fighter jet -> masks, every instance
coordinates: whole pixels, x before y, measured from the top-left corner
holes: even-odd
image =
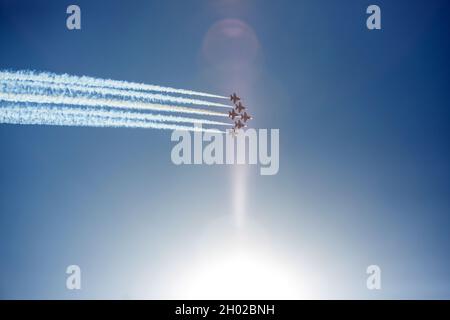
[[[230,95],[230,99],[235,105],[236,103],[236,102],[240,100],[240,97],[237,96],[236,93],[232,93],[234,94]]]
[[[235,108],[239,114],[240,113],[245,109],[245,108],[240,101],[235,107]]]
[[[248,120],[252,119],[252,118],[251,116],[246,113],[248,112],[244,112],[244,113],[241,117],[241,118],[245,124]]]
[[[235,138],[237,135],[237,133],[236,128],[233,127],[229,132],[231,136]]]
[[[244,125],[240,120],[236,120],[238,121],[235,121],[235,124],[233,129],[238,129],[238,130],[244,127],[245,127],[245,123]]]
[[[238,117],[238,113],[236,113],[235,109],[232,109],[232,111],[229,111],[229,119],[230,117],[233,121],[237,115]]]

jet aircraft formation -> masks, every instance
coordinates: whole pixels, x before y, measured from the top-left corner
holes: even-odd
[[[230,97],[230,101],[232,101],[234,105],[234,108],[230,111],[229,112],[229,117],[233,122],[234,120],[234,125],[232,129],[232,134],[236,134],[238,130],[242,128],[247,126],[247,122],[253,118],[246,112],[246,108],[242,103],[241,98],[235,93],[233,93]]]

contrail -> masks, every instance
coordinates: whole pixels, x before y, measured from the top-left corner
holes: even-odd
[[[160,104],[148,103],[136,101],[104,99],[93,99],[85,97],[77,97],[55,96],[44,95],[24,94],[19,94],[4,92],[0,92],[0,100],[12,102],[37,103],[72,105],[98,107],[106,107],[124,109],[148,110],[159,111],[183,113],[213,116],[227,117],[227,114],[208,110]]]
[[[231,108],[224,104],[186,97],[187,95],[226,99],[226,97],[199,92],[130,82],[96,78],[83,76],[81,77],[64,74],[58,75],[53,73],[28,71],[0,71],[0,122],[14,124],[40,124],[70,126],[120,127],[199,131],[219,133],[225,133],[220,130],[193,126],[177,125],[183,123],[229,126],[232,124],[213,120],[165,114],[155,114],[147,111],[160,111],[164,113],[194,114],[204,116],[227,117],[227,113],[178,105],[182,104]],[[169,94],[176,94],[185,96],[174,96]]]
[[[210,125],[231,126],[231,124],[222,122],[205,119],[192,118],[167,115],[145,113],[116,110],[107,110],[99,108],[76,108],[65,106],[29,103],[29,104],[8,103],[3,107],[8,107],[10,111],[23,112],[32,112],[44,114],[57,113],[63,113],[68,115],[100,117],[111,118],[115,118],[127,120],[133,120],[157,122],[171,122],[182,123],[205,124]]]
[[[1,78],[7,80],[32,81],[78,85],[93,87],[105,87],[126,90],[151,91],[157,92],[181,94],[182,95],[190,95],[207,97],[212,98],[227,99],[227,97],[200,92],[188,90],[171,88],[132,82],[105,79],[83,76],[76,76],[65,74],[57,74],[46,72],[37,72],[27,70],[23,71],[18,71],[14,72],[6,71],[1,71]]]
[[[40,112],[33,108],[22,110],[20,108],[12,107],[0,107],[0,123],[30,125],[46,125],[69,126],[94,127],[112,127],[135,128],[150,128],[157,129],[178,130],[217,133],[221,134],[225,132],[215,129],[207,129],[199,127],[184,126],[154,122],[150,122],[138,120],[95,116],[68,114],[64,112]]]
[[[186,104],[208,106],[214,107],[231,108],[231,106],[219,103],[202,100],[151,93],[139,91],[125,90],[103,87],[94,87],[71,84],[57,83],[49,83],[37,81],[23,80],[11,80],[3,77],[3,73],[0,71],[0,84],[2,85],[3,89],[9,92],[20,93],[45,94],[58,95],[78,95],[81,93],[86,94],[90,97],[95,98],[101,98],[107,96],[113,96],[122,98],[126,97],[128,98],[143,99],[147,101],[162,103],[166,102],[180,104]]]

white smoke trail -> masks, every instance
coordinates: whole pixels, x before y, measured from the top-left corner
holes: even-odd
[[[94,87],[71,84],[57,83],[49,83],[36,81],[22,80],[10,80],[4,77],[2,72],[0,72],[0,83],[4,91],[19,93],[40,94],[63,95],[78,95],[82,93],[92,98],[103,98],[106,96],[115,96],[119,98],[127,97],[128,98],[143,99],[147,101],[162,103],[166,102],[180,104],[186,104],[208,106],[215,107],[232,108],[228,105],[202,100],[151,93],[139,91],[125,90],[110,88]]]
[[[17,112],[32,112],[45,114],[54,113],[63,113],[68,115],[85,116],[100,117],[115,118],[129,120],[133,120],[157,122],[164,122],[187,123],[212,125],[231,126],[231,124],[212,120],[183,117],[168,115],[154,114],[135,112],[116,110],[107,110],[99,108],[74,108],[66,106],[62,106],[42,104],[25,104],[11,103],[7,102],[3,107],[8,107],[11,111],[15,110]]]
[[[104,99],[93,99],[85,97],[77,97],[55,96],[43,95],[23,94],[19,94],[4,92],[0,92],[0,100],[12,102],[56,104],[98,107],[106,107],[124,109],[130,109],[147,110],[184,113],[213,116],[227,117],[227,114],[213,111],[200,109],[176,106],[159,104],[148,103],[136,101]]]
[[[57,74],[46,72],[36,72],[27,70],[25,71],[0,71],[1,78],[6,80],[31,81],[58,83],[96,87],[106,87],[127,90],[149,91],[187,95],[201,96],[211,98],[228,99],[223,96],[188,90],[171,88],[132,82],[105,79],[83,76],[76,76],[65,74]]]
[[[223,131],[212,129],[207,129],[199,127],[184,126],[154,122],[150,122],[130,119],[113,118],[97,116],[79,115],[69,114],[65,112],[40,112],[33,108],[29,110],[23,110],[19,108],[0,107],[0,123],[11,124],[34,125],[46,125],[69,126],[94,127],[112,127],[135,128],[150,128],[157,129],[178,130],[204,132],[217,133],[224,133]]]

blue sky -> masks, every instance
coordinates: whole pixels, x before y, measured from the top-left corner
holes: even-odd
[[[195,298],[199,297],[330,298],[450,298],[450,205],[449,100],[448,1],[248,1],[228,0],[206,1],[15,1],[1,0],[0,5],[0,69],[30,69],[148,83],[228,95],[232,91],[239,92],[253,111],[255,128],[280,128],[280,172],[274,176],[260,176],[256,166],[174,166],[170,160],[172,144],[169,131],[126,129],[70,128],[0,125],[0,298]],[[82,290],[70,291],[65,288],[65,268],[72,263],[82,267]],[[75,2],[82,8],[82,30],[70,31],[65,28],[66,7]],[[382,271],[382,291],[370,291],[365,287],[367,265],[378,264]],[[376,3],[382,8],[382,30],[370,31],[366,28],[366,7]],[[245,216],[245,226],[235,226],[236,211]],[[230,40],[223,31],[228,28],[239,30],[238,36]]]

